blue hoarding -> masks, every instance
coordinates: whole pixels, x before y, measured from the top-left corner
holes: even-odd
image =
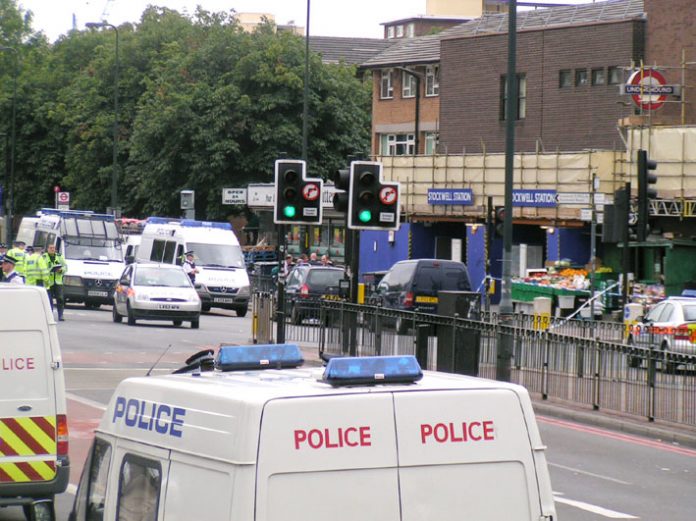
[[[427,194],[427,201],[429,205],[474,205],[472,189],[437,189],[429,188]]]
[[[513,190],[512,199],[512,205],[515,207],[557,207],[557,192],[553,190],[517,189]]]

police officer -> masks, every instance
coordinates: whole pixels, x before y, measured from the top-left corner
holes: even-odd
[[[2,266],[3,278],[2,282],[7,283],[20,285],[24,285],[24,280],[22,276],[15,270],[16,259],[8,254],[6,254],[2,261]]]
[[[45,273],[45,263],[42,258],[41,252],[42,248],[37,246],[38,247],[27,246],[25,250],[25,282],[27,285],[44,286],[44,281],[46,277],[47,273]]]
[[[0,243],[0,261],[1,263],[2,259],[7,252],[7,248],[5,244],[4,243]]]
[[[194,251],[189,251],[185,253],[186,259],[183,264],[183,268],[184,270],[191,280],[191,282],[195,284],[195,279],[196,275],[199,271],[196,266],[194,260]]]
[[[64,302],[63,285],[63,278],[67,270],[67,265],[64,258],[61,254],[56,253],[56,246],[52,244],[47,247],[47,251],[42,255],[43,268],[45,276],[44,285],[48,289],[52,310],[53,308],[53,301],[55,298],[58,314],[58,320],[63,321]]]
[[[15,271],[24,277],[25,253],[24,248],[25,250],[26,242],[19,240],[13,242],[13,248],[6,253],[15,259]]]

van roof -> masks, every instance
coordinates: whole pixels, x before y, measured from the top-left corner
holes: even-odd
[[[342,387],[334,387],[322,381],[323,367],[303,368],[296,369],[228,372],[217,371],[148,377],[129,378],[120,383],[113,396],[98,430],[105,433],[224,461],[254,463],[257,456],[259,431],[264,408],[271,401],[286,399],[360,395],[379,393],[461,390],[508,390],[518,396],[518,401],[528,400],[527,392],[523,387],[513,384],[478,378],[425,371],[421,381],[409,384],[358,385]],[[176,414],[178,409],[181,421],[179,434],[154,432],[157,427],[151,418]]]

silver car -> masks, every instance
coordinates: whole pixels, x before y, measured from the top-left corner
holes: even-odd
[[[155,263],[136,263],[126,267],[116,287],[114,294],[113,322],[121,322],[125,316],[129,325],[135,325],[136,320],[151,320],[172,321],[177,327],[184,321],[190,321],[192,329],[198,328],[201,309],[201,301],[191,281],[181,266]]]

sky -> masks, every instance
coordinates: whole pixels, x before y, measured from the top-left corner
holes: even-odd
[[[233,9],[237,12],[268,13],[275,15],[276,24],[285,24],[293,20],[297,26],[305,26],[307,0],[17,0],[21,7],[34,13],[33,28],[44,32],[51,42],[72,29],[74,13],[77,29],[84,30],[86,22],[95,22],[105,20],[115,25],[127,22],[137,22],[144,9],[150,4],[167,7],[182,12],[194,13],[198,4],[208,11],[218,12]],[[310,34],[324,36],[343,36],[383,38],[383,29],[380,23],[426,14],[426,0],[310,0]],[[542,0],[546,3],[590,3],[594,0]]]

